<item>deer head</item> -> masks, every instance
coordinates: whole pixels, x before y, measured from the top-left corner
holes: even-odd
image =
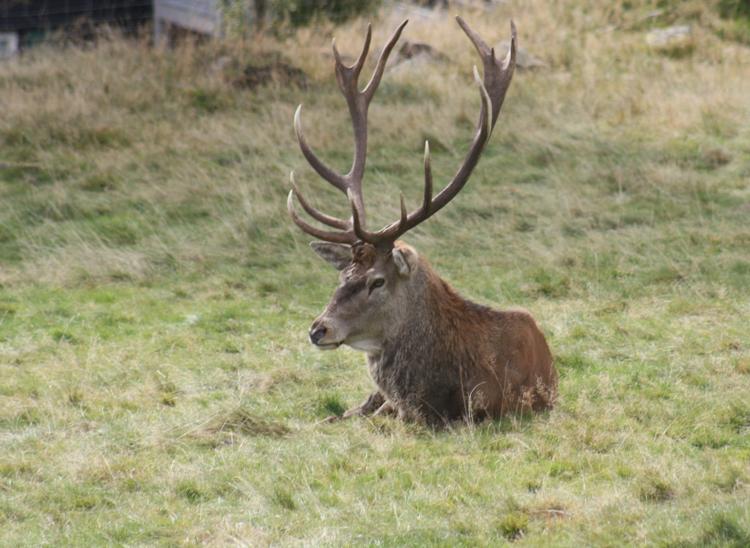
[[[303,155],[319,175],[347,196],[352,216],[348,219],[332,217],[311,206],[300,193],[294,178],[294,171],[290,175],[291,189],[287,202],[288,211],[295,224],[305,232],[323,241],[310,244],[316,252],[340,271],[340,283],[326,309],[311,325],[310,340],[321,349],[330,349],[345,344],[367,351],[375,351],[387,328],[394,325],[405,303],[426,281],[414,275],[420,270],[420,261],[415,250],[396,240],[403,234],[436,213],[451,201],[465,185],[477,163],[494,127],[514,71],[516,58],[516,29],[511,21],[511,45],[505,60],[496,60],[494,51],[458,16],[457,21],[480,55],[484,73],[483,80],[474,66],[474,77],[480,92],[481,106],[475,135],[465,159],[450,182],[434,198],[429,143],[425,141],[424,164],[424,193],[421,206],[409,213],[401,194],[399,219],[377,231],[367,230],[362,186],[367,150],[367,121],[369,105],[381,80],[389,56],[408,21],[404,21],[395,31],[380,54],[373,74],[366,86],[360,92],[358,81],[367,56],[371,40],[371,26],[368,27],[363,49],[356,62],[350,66],[345,66],[333,40],[336,80],[346,100],[352,121],[354,140],[354,155],[351,168],[347,174],[336,173],[313,153],[303,134],[301,122],[301,104],[294,114],[294,128]],[[295,197],[310,217],[334,230],[320,228],[310,224],[298,215],[294,206]]]

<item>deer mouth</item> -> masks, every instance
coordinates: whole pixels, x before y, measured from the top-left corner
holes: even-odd
[[[335,342],[331,343],[320,343],[316,344],[316,347],[321,350],[332,350],[337,349],[340,345],[341,347],[342,342]]]

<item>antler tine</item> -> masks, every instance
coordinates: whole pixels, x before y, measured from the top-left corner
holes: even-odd
[[[495,57],[494,48],[490,48],[483,40],[461,17],[457,15],[456,19],[459,25],[475,47],[483,62],[484,78],[484,84],[491,98],[492,108],[492,125],[496,122],[508,87],[512,78],[516,62],[517,48],[517,32],[515,24],[511,19],[511,40],[510,47],[501,65]]]
[[[491,53],[491,50],[481,37],[472,29],[468,25],[462,17],[456,16],[457,22],[464,32],[467,35],[481,57],[483,58]]]
[[[353,231],[357,238],[362,241],[368,241],[368,233],[364,230],[362,221],[360,216],[360,212],[355,201],[355,197],[351,189],[347,194],[352,212],[352,225]]]
[[[405,205],[405,201],[403,193],[400,193],[400,211],[401,215],[399,223],[399,226],[405,226],[407,222],[408,217],[408,213]]]
[[[344,70],[349,70],[354,72],[357,77],[360,73],[368,54],[371,42],[372,32],[371,24],[368,23],[367,31],[365,41],[361,52],[356,62],[350,66],[346,66],[343,62],[336,46],[335,36],[332,41],[332,47],[337,70],[340,68]]]
[[[369,103],[378,87],[382,77],[389,56],[393,48],[397,42],[403,30],[409,21],[406,18],[399,26],[393,34],[379,56],[375,69],[371,78],[362,93],[366,97],[366,101]]]
[[[424,190],[424,195],[422,209],[422,213],[426,215],[430,213],[430,207],[432,199],[432,195],[433,183],[431,167],[429,141],[425,139],[424,164],[425,181]]]
[[[363,226],[358,209],[355,202],[353,193],[350,191],[348,195],[352,212],[352,220],[353,232],[360,241],[374,243],[381,237],[381,234],[387,230],[395,232],[402,229],[404,233],[408,228],[406,227],[408,220],[408,216],[403,194],[400,195],[400,204],[401,216],[399,221],[390,225],[385,229],[377,233],[368,232]]]
[[[343,176],[337,173],[325,164],[313,153],[304,136],[301,124],[301,115],[302,105],[300,104],[296,110],[294,116],[294,127],[296,136],[301,150],[308,162],[323,179],[329,182],[342,191],[346,193],[347,181]]]
[[[371,24],[368,24],[366,36],[362,50],[356,62],[350,66],[345,65],[336,46],[335,37],[332,41],[332,46],[335,63],[335,72],[339,86],[342,92],[347,99],[352,95],[358,93],[357,85],[358,79],[368,54],[371,41],[372,31]]]
[[[294,192],[294,193],[302,207],[311,217],[329,226],[343,230],[350,230],[350,223],[345,220],[330,216],[318,210],[309,204],[304,198],[299,190],[294,177],[294,170],[290,174],[290,183]]]
[[[343,232],[337,232],[322,230],[310,225],[299,217],[294,208],[293,199],[295,194],[299,197],[294,188],[290,190],[287,200],[287,210],[293,221],[297,226],[305,232],[319,239],[335,243],[354,244],[357,239],[351,231]]]
[[[363,67],[366,60],[371,42],[372,32],[372,27],[370,23],[368,23],[367,30],[366,38],[363,47],[362,51],[354,66],[357,76],[359,75]]]
[[[491,102],[488,91],[479,75],[476,65],[473,65],[473,73],[475,81],[479,88],[482,98],[482,109],[480,113],[481,118],[479,123],[482,132],[486,132],[485,140],[488,140],[493,128],[491,117],[492,113]]]

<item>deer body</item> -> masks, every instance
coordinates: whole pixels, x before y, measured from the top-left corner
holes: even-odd
[[[542,410],[551,406],[556,390],[556,377],[550,353],[544,338],[530,314],[522,310],[499,311],[465,300],[434,272],[428,263],[420,258],[415,271],[409,278],[409,287],[404,291],[403,314],[387,324],[380,351],[368,352],[368,362],[371,375],[383,395],[402,417],[436,423],[462,419],[480,419],[486,417],[498,417],[510,411]]]
[[[557,378],[545,339],[528,312],[521,310],[500,311],[468,301],[457,294],[414,249],[397,241],[394,248],[407,264],[409,271],[405,274],[392,273],[384,287],[390,293],[388,305],[352,330],[348,329],[347,308],[359,308],[362,303],[345,301],[348,292],[343,291],[313,324],[313,333],[323,327],[326,334],[316,343],[320,346],[346,344],[366,351],[370,374],[380,393],[368,400],[369,407],[355,409],[349,414],[365,414],[376,411],[380,403],[403,418],[440,424],[459,419],[471,420],[500,416],[508,412],[539,410],[551,407],[555,397]],[[365,249],[355,254],[354,261],[343,271],[342,278],[353,278],[368,271],[378,271],[377,251]]]
[[[314,321],[310,329],[310,341],[321,349],[334,349],[344,344],[366,352],[370,373],[378,389],[361,405],[346,412],[344,416],[394,412],[404,419],[438,424],[457,419],[477,419],[500,416],[508,412],[539,410],[553,406],[557,388],[557,376],[545,338],[530,315],[522,310],[499,311],[465,300],[450,287],[415,250],[397,238],[447,205],[465,185],[490,137],[513,74],[516,51],[515,27],[511,24],[512,36],[509,52],[502,62],[495,59],[494,52],[460,17],[458,22],[482,58],[484,79],[473,69],[480,90],[481,106],[476,134],[464,162],[450,182],[433,198],[429,146],[425,143],[425,186],[422,206],[408,214],[402,197],[400,219],[375,233],[366,228],[362,184],[367,148],[367,117],[369,104],[379,84],[388,57],[407,22],[402,23],[381,52],[373,76],[361,92],[357,83],[370,46],[371,32],[369,28],[362,52],[354,65],[345,67],[334,44],[336,78],[349,107],[355,139],[354,158],[350,171],[343,175],[334,171],[315,156],[303,136],[300,119],[301,105],[295,115],[295,129],[302,152],[316,172],[348,196],[352,214],[350,219],[334,218],[312,207],[301,195],[292,177],[287,206],[293,221],[304,231],[324,241],[311,243],[314,250],[340,271],[340,283],[323,313]],[[301,219],[294,209],[294,197],[313,219],[336,230],[320,229]]]

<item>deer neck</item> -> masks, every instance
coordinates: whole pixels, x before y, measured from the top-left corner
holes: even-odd
[[[402,301],[397,316],[385,327],[381,348],[385,349],[402,346],[407,342],[409,345],[439,347],[443,345],[446,337],[454,338],[456,325],[465,312],[466,303],[432,268],[425,260],[420,259],[418,267],[410,277],[407,285],[403,288]]]

